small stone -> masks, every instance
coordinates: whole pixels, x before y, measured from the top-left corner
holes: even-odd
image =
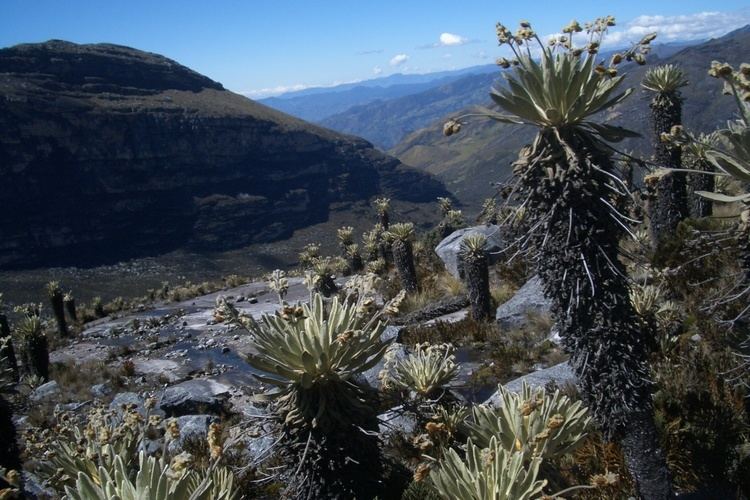
[[[93,396],[97,398],[103,398],[112,393],[112,391],[108,384],[104,383],[100,383],[102,384],[97,384],[92,386],[90,391]]]
[[[248,299],[248,302],[251,304],[257,304],[258,302],[257,298],[256,297],[252,297]]]
[[[90,402],[73,402],[65,404],[59,404],[55,405],[55,413],[70,412],[74,412],[88,405]]]
[[[53,380],[39,386],[31,393],[30,398],[33,401],[39,401],[43,400],[48,399],[60,393],[60,387],[56,381]]]
[[[228,347],[223,347],[222,349],[222,353],[225,354],[230,352],[232,350]]]
[[[208,380],[192,380],[167,388],[164,392],[158,405],[169,416],[178,416],[202,413],[221,414],[225,408],[226,396],[230,390],[229,386]]]

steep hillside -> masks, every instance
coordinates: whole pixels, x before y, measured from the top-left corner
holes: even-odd
[[[0,268],[41,265],[90,264],[157,253],[183,248],[220,250],[286,238],[293,230],[326,220],[331,205],[361,201],[380,194],[411,202],[430,201],[445,191],[439,182],[375,150],[369,143],[306,123],[222,89],[221,85],[162,56],[114,45],[77,45],[59,40],[40,44],[27,44],[0,50],[0,200]]]
[[[534,131],[529,128],[496,123],[480,119],[471,121],[459,134],[449,137],[442,136],[442,125],[447,118],[467,113],[471,108],[457,108],[426,127],[411,134],[389,151],[405,163],[437,175],[458,198],[469,207],[476,209],[483,199],[494,194],[489,182],[501,181],[510,175],[510,164],[516,157],[518,150],[532,139]],[[649,97],[640,87],[640,82],[648,67],[658,64],[676,64],[683,68],[691,83],[682,91],[685,101],[683,107],[684,124],[694,131],[710,131],[731,119],[736,108],[732,100],[721,95],[722,87],[716,80],[708,76],[707,71],[712,60],[721,60],[736,64],[746,60],[750,47],[750,25],[717,39],[683,49],[668,57],[651,57],[647,66],[625,65],[620,70],[627,75],[622,88],[631,87],[636,89],[632,96],[610,112],[602,119],[638,132],[643,136],[623,142],[618,147],[645,155],[651,154]],[[490,100],[486,97],[475,104],[489,105]]]

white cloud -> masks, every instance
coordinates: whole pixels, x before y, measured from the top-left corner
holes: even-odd
[[[691,14],[671,16],[657,15],[641,15],[609,33],[605,41],[606,45],[621,45],[626,42],[634,42],[644,35],[654,32],[658,33],[657,42],[665,42],[699,40],[719,37],[733,30],[744,26],[750,22],[750,8],[734,12],[728,12],[708,11]]]
[[[310,85],[300,84],[294,84],[294,85],[265,88],[239,92],[243,95],[252,99],[258,99],[283,94],[289,92],[304,90],[311,87]]]
[[[409,58],[408,55],[404,54],[398,54],[392,58],[389,63],[392,66],[398,66],[403,64],[407,62]]]
[[[450,53],[446,53],[441,56],[445,59],[449,59],[452,58],[452,54]]]
[[[383,71],[381,67],[379,66],[375,66],[373,69],[373,73],[376,75],[380,75],[382,72]]]
[[[445,46],[454,46],[463,45],[468,43],[468,39],[459,35],[445,32],[439,36],[440,45]]]
[[[252,99],[259,99],[281,95],[286,93],[304,90],[314,88],[329,88],[347,84],[357,83],[361,81],[361,79],[356,79],[354,80],[338,80],[324,84],[316,84],[312,85],[308,84],[297,84],[293,85],[272,87],[246,91],[236,91],[240,94]]]

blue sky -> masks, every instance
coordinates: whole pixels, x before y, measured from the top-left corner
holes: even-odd
[[[528,2],[455,0],[303,1],[263,1],[215,0],[211,1],[21,0],[1,0],[0,5],[0,46],[58,38],[80,43],[111,42],[163,54],[224,84],[229,89],[255,98],[290,89],[362,80],[399,72],[421,73],[491,63],[499,54],[493,33],[496,20],[513,27],[522,19],[529,19],[540,34],[554,33],[573,18],[581,21],[608,14],[615,15],[619,23],[613,41],[636,40],[640,34],[658,25],[662,41],[704,39],[750,23],[750,9],[746,1],[722,0],[707,1],[677,0],[610,2],[606,8],[596,1],[561,2],[547,1]]]

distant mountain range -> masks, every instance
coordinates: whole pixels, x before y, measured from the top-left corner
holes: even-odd
[[[500,70],[494,63],[457,70],[417,75],[411,74],[401,74],[331,87],[307,89],[288,93],[259,101],[269,106],[300,118],[318,123],[339,132],[362,137],[384,150],[392,147],[408,134],[428,125],[433,121],[455,109],[487,101],[490,87],[494,80],[500,77]],[[654,56],[664,58],[696,42],[677,42],[653,45]]]
[[[479,102],[486,101],[489,89],[500,75],[496,65],[491,73],[471,74],[422,92],[401,97],[377,101],[349,108],[345,111],[323,119],[320,124],[331,129],[362,137],[385,150],[394,146],[408,134],[428,125],[434,120],[451,112]]]
[[[448,192],[430,175],[408,167],[372,147],[368,142],[313,125],[225,90],[222,85],[160,55],[111,44],[80,45],[55,39],[45,43],[20,45],[0,50],[0,236],[0,268],[60,265],[93,265],[185,248],[200,250],[224,250],[285,239],[296,230],[326,221],[335,204],[336,211],[379,195],[411,203],[430,202]]]
[[[438,72],[425,74],[396,74],[386,77],[329,87],[311,88],[284,94],[280,96],[261,99],[258,102],[305,120],[319,122],[331,116],[345,111],[353,107],[367,104],[372,102],[393,99],[408,95],[413,95],[457,80],[468,74],[477,74],[496,73],[497,67],[493,64],[459,70]]]
[[[456,136],[444,137],[442,127],[446,119],[469,112],[471,108],[458,107],[432,121],[429,125],[408,135],[388,151],[405,163],[436,175],[465,206],[476,210],[484,199],[495,193],[489,184],[509,177],[511,162],[515,160],[519,149],[533,138],[535,131],[530,127],[509,125],[480,119],[470,121]],[[722,37],[666,54],[656,50],[645,67],[632,64],[623,65],[620,70],[627,75],[622,88],[632,87],[636,89],[632,96],[606,114],[602,119],[635,131],[641,134],[642,138],[625,140],[617,147],[646,156],[651,154],[649,95],[639,87],[647,68],[659,64],[677,64],[687,73],[690,85],[682,89],[684,124],[693,131],[712,131],[735,116],[736,106],[732,99],[722,95],[722,83],[708,76],[707,71],[712,60],[726,61],[736,66],[750,59],[750,25]],[[486,96],[473,104],[489,105],[490,101]],[[388,117],[380,117],[385,121],[384,128],[388,126]],[[394,116],[393,121],[398,124],[399,119]]]

